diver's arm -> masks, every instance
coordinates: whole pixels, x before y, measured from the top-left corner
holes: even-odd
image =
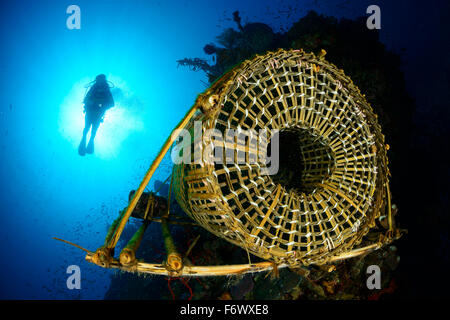
[[[91,95],[92,95],[93,87],[91,87],[88,92],[85,96],[83,100],[83,103],[86,105],[90,99]]]
[[[110,91],[108,91],[107,97],[108,103],[107,101],[106,109],[108,109],[114,107],[114,100],[112,95]]]

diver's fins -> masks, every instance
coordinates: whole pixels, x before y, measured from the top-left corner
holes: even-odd
[[[85,151],[87,152],[85,153],[92,154],[94,153],[94,144],[93,140],[90,140]]]
[[[86,148],[85,146],[86,140],[84,139],[82,139],[78,148],[78,152],[80,156],[84,156],[86,152]]]

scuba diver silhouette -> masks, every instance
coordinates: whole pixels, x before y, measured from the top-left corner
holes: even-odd
[[[85,153],[92,154],[94,151],[94,141],[99,125],[103,121],[103,117],[106,111],[114,106],[114,102],[109,85],[104,74],[99,74],[96,78],[93,84],[90,88],[83,101],[84,105],[85,119],[85,125],[82,138],[77,152],[84,157]],[[86,137],[92,126],[91,134],[88,144],[86,148]]]

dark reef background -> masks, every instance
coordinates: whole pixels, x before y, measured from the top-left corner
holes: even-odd
[[[449,119],[450,83],[449,35],[450,5],[448,1],[285,0],[175,1],[77,0],[82,12],[82,30],[68,30],[65,25],[67,2],[21,0],[0,2],[0,150],[1,154],[0,233],[0,299],[375,299],[448,297],[450,257],[448,184],[449,178]],[[55,235],[93,250],[101,245],[109,225],[126,205],[129,191],[135,189],[165,139],[199,94],[224,72],[244,59],[279,47],[298,48],[317,53],[321,48],[327,51],[326,59],[344,70],[365,95],[378,115],[388,142],[393,202],[398,206],[397,223],[409,233],[392,245],[360,259],[345,261],[330,272],[311,266],[309,279],[292,270],[281,270],[278,278],[261,274],[243,277],[181,280],[137,275],[102,269],[85,262],[82,251],[51,239]],[[113,93],[116,103],[99,130],[95,156],[80,158],[76,151],[83,125],[82,102],[85,85],[100,73],[105,73],[115,86]],[[188,257],[195,264],[217,264],[247,261],[246,253],[196,227],[172,227],[180,252],[186,250],[198,234],[201,238]],[[148,228],[138,255],[149,261],[163,261],[164,255],[160,226],[155,223]],[[382,269],[383,289],[374,293],[365,287],[366,265],[379,264]],[[167,195],[169,187],[162,182],[170,175],[171,163],[167,157],[149,186],[150,190],[160,189],[160,195]],[[70,290],[66,288],[67,266],[80,265],[82,273],[82,290]],[[381,7],[381,30],[368,30],[366,8],[374,3]],[[128,239],[139,225],[132,218],[121,238]],[[174,202],[173,209],[182,214]]]

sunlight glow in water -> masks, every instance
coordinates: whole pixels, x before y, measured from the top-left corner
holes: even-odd
[[[123,80],[115,76],[107,75],[107,79],[115,85],[111,90],[115,102],[115,106],[107,111],[97,133],[95,140],[95,151],[93,155],[86,155],[86,157],[91,156],[95,156],[104,159],[115,157],[119,152],[120,148],[123,143],[132,132],[143,130],[144,126],[142,119],[142,104],[128,88]],[[83,99],[86,92],[85,86],[95,78],[95,76],[89,78],[85,78],[76,83],[67,95],[60,107],[59,124],[59,130],[61,135],[70,142],[76,152],[81,139],[84,126]],[[87,140],[89,139],[89,132]]]

